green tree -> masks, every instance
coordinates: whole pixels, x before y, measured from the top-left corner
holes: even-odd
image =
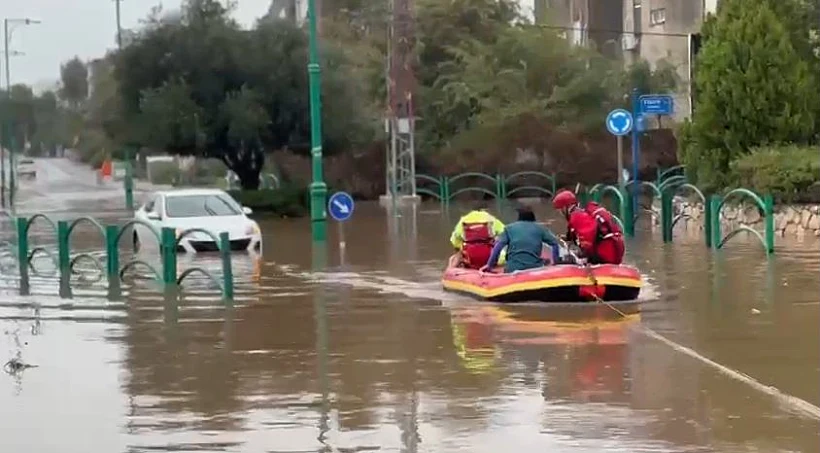
[[[706,41],[698,57],[695,84],[699,93],[699,101],[693,121],[684,125],[681,141],[681,159],[687,166],[688,174],[705,187],[716,187],[726,184],[730,162],[756,146],[781,143],[807,143],[815,134],[818,101],[817,80],[811,71],[811,63],[803,59],[792,43],[792,36],[768,3],[749,0],[732,0],[723,6],[719,14],[707,28]]]
[[[469,10],[485,11],[477,16],[492,18],[484,21],[478,31],[459,28],[460,23],[472,24],[457,14],[425,13],[442,22],[426,29],[431,35],[420,35],[422,53],[429,51],[428,42],[433,42],[436,58],[430,57],[437,70],[419,70],[429,75],[429,80],[421,79],[424,141],[431,150],[449,149],[458,155],[464,150],[479,151],[484,158],[499,161],[515,147],[544,151],[550,147],[549,138],[553,131],[584,133],[603,129],[602,119],[612,107],[623,107],[634,86],[645,92],[666,92],[674,89],[677,79],[674,68],[662,62],[654,72],[646,62],[640,62],[624,71],[621,62],[609,60],[594,50],[573,45],[552,30],[508,21],[517,14],[512,6],[477,0],[464,0],[459,4],[470,18]],[[437,47],[436,41],[448,30],[443,36],[457,36],[447,47]],[[436,12],[448,5],[433,4],[425,6]]]
[[[57,146],[62,144],[62,138],[60,134],[60,121],[62,112],[58,104],[57,97],[55,93],[51,91],[46,91],[33,100],[34,129],[30,139],[31,147],[28,154],[35,155],[49,155]]]
[[[263,19],[251,30],[243,30],[229,17],[230,9],[213,0],[189,0],[178,17],[163,20],[155,13],[132,42],[117,56],[115,72],[126,118],[134,121],[136,133],[133,144],[148,145],[171,152],[220,159],[238,175],[244,188],[256,189],[266,150],[289,148],[309,152],[309,126],[307,72],[307,38],[305,32],[286,20]],[[353,78],[346,65],[347,57],[335,46],[328,46],[324,51],[323,95],[326,151],[332,152],[371,140],[377,123],[356,99],[362,91],[363,82]]]
[[[60,71],[61,79],[61,86],[59,92],[61,99],[65,101],[74,109],[78,109],[87,98],[89,93],[88,84],[88,67],[77,57],[74,58],[61,65]]]

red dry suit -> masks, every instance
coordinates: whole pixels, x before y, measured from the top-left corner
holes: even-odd
[[[462,255],[465,266],[472,269],[479,269],[488,263],[495,241],[492,232],[491,225],[487,223],[463,223],[463,238]]]
[[[625,248],[621,229],[610,212],[595,202],[589,202],[584,209],[576,208],[571,211],[568,221],[568,239],[576,241],[581,249],[588,258],[591,264],[622,264]]]

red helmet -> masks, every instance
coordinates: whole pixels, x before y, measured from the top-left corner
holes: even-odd
[[[578,204],[577,198],[574,193],[568,190],[562,190],[555,195],[552,201],[553,207],[558,210],[562,210]]]

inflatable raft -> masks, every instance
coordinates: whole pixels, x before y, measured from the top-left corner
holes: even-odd
[[[642,285],[642,279],[637,269],[624,265],[591,265],[563,264],[551,265],[540,268],[512,273],[503,273],[499,270],[492,273],[458,267],[458,259],[454,256],[450,260],[441,282],[445,290],[465,294],[483,300],[498,302],[520,302],[529,301],[552,302],[583,302],[600,300],[607,301],[625,301],[637,299]]]

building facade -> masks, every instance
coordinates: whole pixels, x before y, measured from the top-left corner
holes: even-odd
[[[299,25],[303,24],[307,18],[307,0],[272,0],[266,16],[292,20]]]
[[[707,14],[716,12],[718,0],[534,0],[536,22],[558,27],[566,27],[566,36],[576,44],[592,46],[608,57],[622,59],[626,65],[642,59],[647,61],[654,67],[662,60],[676,67],[680,82],[675,98],[675,119],[680,120],[691,115],[692,45],[692,35],[697,35]]]

